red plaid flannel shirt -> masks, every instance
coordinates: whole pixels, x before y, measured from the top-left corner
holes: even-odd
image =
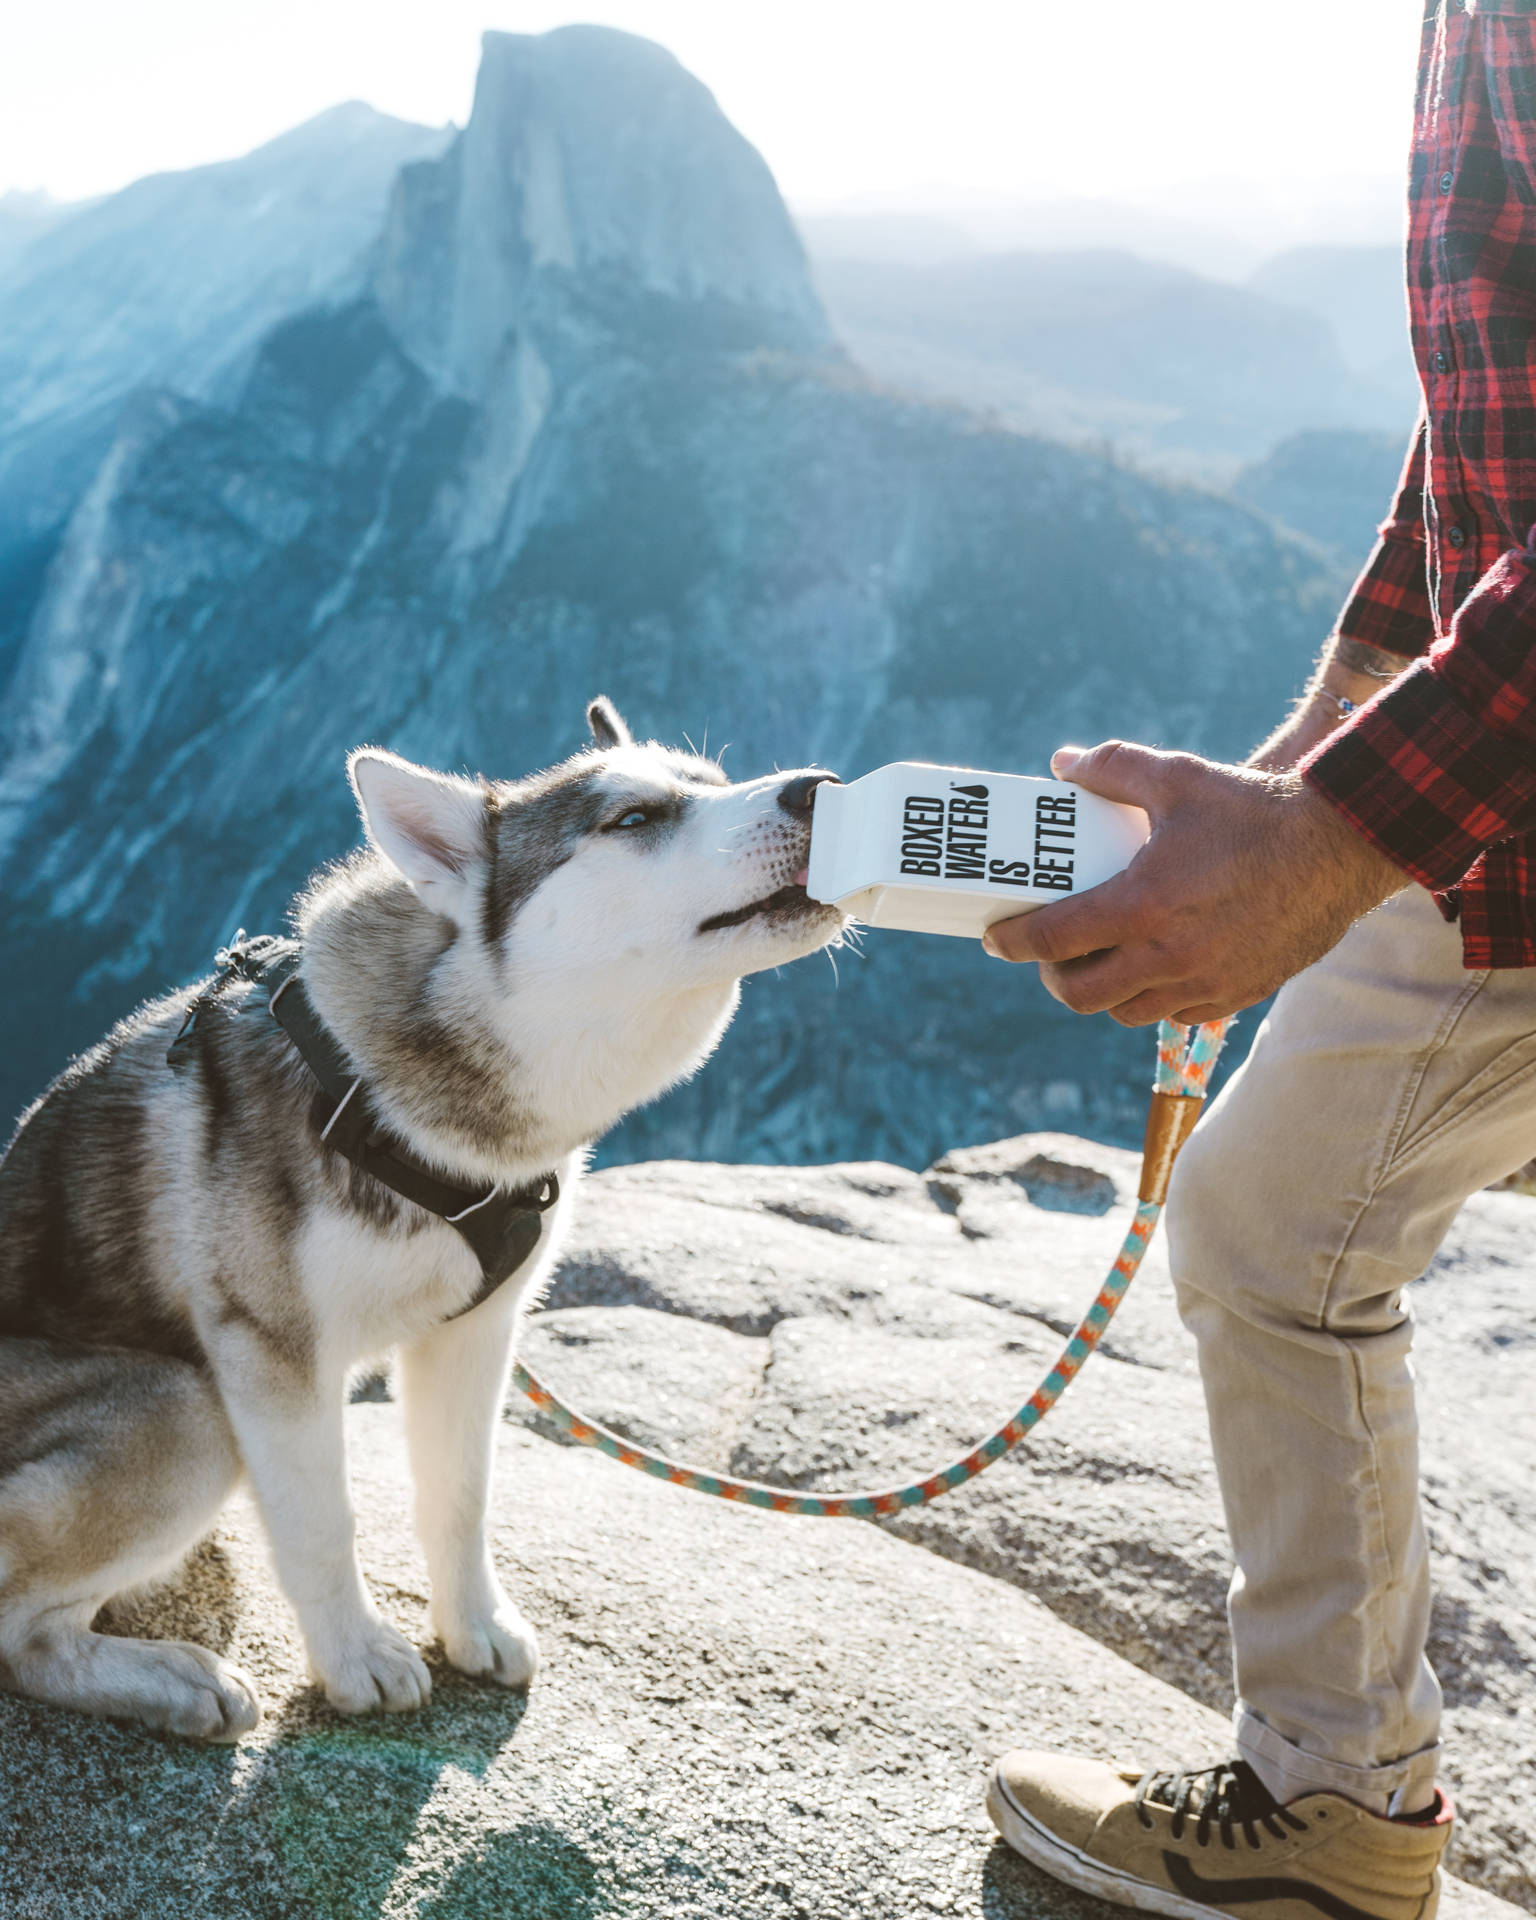
[[[1340,617],[1337,633],[1414,659],[1413,665],[1302,763],[1306,779],[1461,922],[1465,965],[1473,968],[1536,966],[1536,0],[1427,0],[1410,172],[1407,272],[1410,326],[1426,401],[1393,511]]]

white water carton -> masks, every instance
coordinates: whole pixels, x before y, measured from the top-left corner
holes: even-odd
[[[814,901],[837,905],[866,925],[978,937],[993,923],[1082,892],[1122,871],[1149,835],[1147,814],[1056,780],[921,763],[891,763],[847,785],[827,782],[815,788],[807,892]]]

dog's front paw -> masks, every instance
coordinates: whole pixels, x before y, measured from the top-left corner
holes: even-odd
[[[539,1664],[538,1640],[534,1629],[504,1597],[494,1611],[479,1617],[439,1622],[439,1633],[448,1661],[456,1668],[469,1675],[488,1679],[511,1689],[525,1689],[531,1684]]]
[[[213,1744],[233,1744],[258,1724],[262,1711],[254,1680],[241,1669],[194,1645],[179,1643],[148,1643],[166,1664],[169,1674],[174,1673],[180,1698],[168,1695],[163,1723],[165,1730]]]
[[[126,1642],[138,1657],[132,1672],[132,1705],[124,1708],[143,1724],[156,1730],[211,1744],[232,1744],[256,1726],[262,1714],[254,1680],[241,1669],[198,1646],[179,1642]]]
[[[324,1691],[328,1702],[340,1712],[354,1714],[376,1711],[407,1712],[426,1707],[431,1695],[431,1678],[419,1654],[406,1638],[380,1618],[365,1622],[352,1637],[338,1639],[323,1649],[311,1649],[310,1670]]]

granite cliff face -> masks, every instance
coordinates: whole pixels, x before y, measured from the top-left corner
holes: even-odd
[[[381,243],[373,291],[394,337],[440,389],[491,405],[526,380],[516,355],[527,335],[549,332],[554,308],[587,304],[607,286],[626,305],[646,295],[692,307],[719,304],[752,315],[751,330],[801,348],[825,347],[829,331],[807,281],[802,248],[765,163],[724,118],[706,89],[660,47],[603,29],[572,27],[536,38],[487,34],[470,123],[442,159],[406,168],[397,184]]]
[[[283,315],[358,288],[394,177],[405,162],[439,151],[450,135],[383,116],[359,101],[340,105],[237,160],[144,179],[115,194],[73,207],[12,194],[0,200],[0,673],[20,640],[63,526],[110,447],[132,397],[148,387],[204,398],[235,392],[259,340]]]
[[[0,722],[0,870],[6,903],[0,1039],[12,1107],[137,996],[195,972],[236,925],[274,926],[306,872],[356,839],[341,758],[363,738],[433,762],[515,775],[572,749],[585,696],[605,688],[647,733],[730,744],[733,773],[819,761],[850,775],[898,755],[1036,769],[1059,740],[1123,733],[1231,754],[1262,732],[1303,675],[1339,585],[1328,565],[1246,510],[878,388],[852,368],[827,327],[792,226],[762,162],[670,55],[624,35],[583,27],[536,38],[489,35],[472,119],[443,152],[404,167],[360,274],[264,333],[230,392],[138,395],[71,517],[41,586]],[[756,983],[720,1057],[694,1087],[627,1126],[609,1149],[771,1157],[876,1153],[921,1165],[943,1142],[1041,1124],[1134,1127],[1146,1042],[1068,1021],[1030,985],[956,942],[883,935],[835,978],[820,964]]]

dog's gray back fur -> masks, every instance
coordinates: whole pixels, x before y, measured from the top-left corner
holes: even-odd
[[[198,1194],[210,1212],[221,1210],[219,1170],[247,1157],[253,1178],[239,1184],[265,1214],[267,1237],[287,1235],[309,1193],[327,1182],[327,1159],[305,1135],[306,1087],[285,1038],[244,984],[218,997],[190,1033],[194,1060],[183,1078],[172,1076],[165,1056],[202,984],[142,1008],[68,1068],[22,1120],[0,1167],[0,1337],[45,1337],[77,1344],[139,1349],[196,1362],[207,1359],[186,1305],[165,1289],[167,1211]]]
[[[303,1354],[308,1315],[297,1289],[287,1285],[293,1242],[317,1208],[347,1213],[374,1229],[405,1236],[445,1228],[323,1145],[309,1115],[315,1083],[257,987],[232,976],[210,993],[185,1039],[184,1064],[173,1073],[166,1058],[192,1002],[215,986],[211,978],[144,1007],[68,1068],[23,1118],[0,1167],[0,1338],[47,1338],[85,1346],[137,1349],[206,1366],[209,1357],[198,1319],[241,1323],[293,1365]],[[190,1241],[201,1251],[210,1294],[200,1301],[174,1284]],[[448,1050],[427,1024],[417,1058],[436,1061]]]

